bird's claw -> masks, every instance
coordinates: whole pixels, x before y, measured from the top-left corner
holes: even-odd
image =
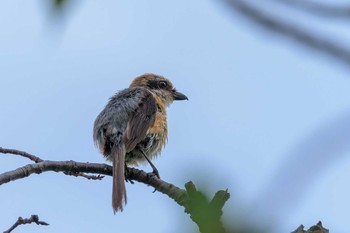
[[[125,172],[124,170],[125,181],[129,183],[134,184],[134,181],[128,178],[128,176],[129,172],[130,172],[128,167],[125,165]]]
[[[159,179],[160,179],[160,176],[158,171],[154,166],[152,173],[153,174]]]

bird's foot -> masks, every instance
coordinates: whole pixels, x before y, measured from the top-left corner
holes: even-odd
[[[124,172],[125,170],[124,174],[125,172],[124,176],[125,174],[125,181],[127,182],[131,182],[129,183],[134,184],[134,181],[128,178],[130,171],[128,167],[127,166],[126,164],[125,167]]]
[[[160,176],[158,171],[156,167],[154,166],[152,166],[154,164],[151,164],[152,167],[153,169],[152,174],[154,174],[159,180],[160,178]],[[155,188],[152,193],[155,193],[157,191],[156,188]]]
[[[154,166],[152,166],[153,172],[152,170],[152,174],[154,174],[159,180],[160,178],[160,176],[158,171],[156,167]]]
[[[153,169],[152,173],[159,179],[160,179],[160,177],[159,173],[157,169],[147,156],[143,151],[142,149],[141,151],[142,153],[145,158],[152,168]]]

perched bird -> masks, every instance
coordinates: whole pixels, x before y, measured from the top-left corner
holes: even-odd
[[[97,117],[94,123],[93,136],[94,142],[106,159],[112,162],[113,166],[112,206],[115,214],[115,212],[123,210],[123,200],[126,205],[127,199],[125,184],[125,173],[128,165],[137,165],[141,162],[148,161],[152,167],[155,174],[159,177],[159,173],[150,160],[160,153],[167,140],[168,128],[167,130],[166,108],[175,100],[189,100],[186,96],[175,89],[169,80],[159,75],[151,74],[144,74],[134,79],[129,87],[120,91],[110,98],[109,102]]]

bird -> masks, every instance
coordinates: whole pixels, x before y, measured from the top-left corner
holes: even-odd
[[[160,75],[151,73],[147,73],[134,78],[129,87],[118,92],[110,98],[106,105],[94,121],[93,134],[93,139],[97,148],[107,161],[112,162],[113,170],[112,201],[112,207],[114,213],[123,211],[123,207],[127,202],[127,197],[125,184],[126,174],[128,170],[128,165],[136,166],[144,162],[148,162],[151,166],[155,175],[160,178],[158,171],[151,161],[159,154],[168,140],[167,114],[166,110],[174,100],[188,100],[187,96],[176,90],[170,80]]]

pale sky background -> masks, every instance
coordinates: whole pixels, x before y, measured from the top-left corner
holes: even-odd
[[[76,1],[62,20],[53,18],[44,1],[11,1],[0,1],[0,130],[0,147],[23,150],[49,160],[72,160],[86,162],[105,162],[92,142],[92,128],[94,119],[102,109],[110,96],[129,85],[134,77],[147,72],[153,72],[168,77],[178,89],[189,97],[189,101],[175,102],[168,111],[169,141],[161,156],[154,161],[163,179],[181,187],[190,179],[211,194],[220,189],[229,189],[232,197],[225,206],[224,218],[227,222],[238,221],[251,221],[269,226],[272,233],[292,232],[301,224],[309,227],[321,220],[326,227],[337,233],[349,233],[350,193],[350,69],[322,55],[308,50],[278,36],[273,36],[225,9],[225,5],[213,0],[175,1],[150,0],[146,1]],[[91,181],[55,173],[45,173],[0,186],[0,231],[7,230],[19,216],[26,217],[35,214],[52,225],[45,227],[28,225],[18,228],[16,232],[47,232],[51,233],[72,232],[116,232],[125,233],[142,232],[165,233],[189,232],[196,227],[182,209],[167,197],[142,184],[127,184],[128,202],[123,213],[113,214],[111,206],[111,178],[107,177],[102,181]],[[348,22],[312,19],[281,7],[275,13],[290,17],[330,37],[337,35],[341,42],[349,44]],[[31,162],[23,158],[12,155],[0,155],[0,172],[8,171]],[[151,170],[147,165],[141,169]]]

